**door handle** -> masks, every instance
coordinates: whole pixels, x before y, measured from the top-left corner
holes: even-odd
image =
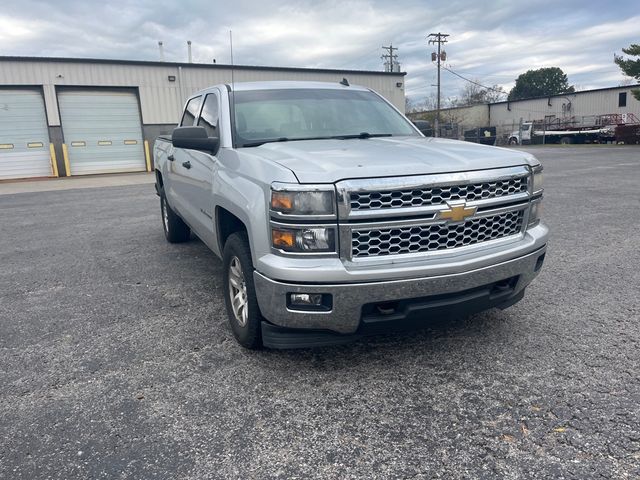
[[[182,166],[186,168],[186,169],[190,169],[191,168],[191,164],[190,161],[186,161],[182,163]]]
[[[170,155],[167,156],[167,160],[172,161],[176,160],[175,159],[174,156],[170,154]]]

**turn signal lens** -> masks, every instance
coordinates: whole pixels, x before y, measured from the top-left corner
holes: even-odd
[[[293,194],[286,192],[280,192],[272,191],[271,200],[271,208],[276,211],[288,212],[293,210]]]
[[[539,165],[533,168],[533,186],[532,190],[534,194],[543,191],[543,166]]]
[[[335,230],[332,228],[319,228],[315,227],[311,228],[288,228],[272,227],[272,246],[277,249],[288,252],[300,253],[303,252],[335,252]]]
[[[543,206],[542,205],[542,199],[540,198],[532,202],[531,207],[529,219],[528,228],[536,227],[540,222],[541,215]]]
[[[293,231],[281,230],[273,228],[272,231],[272,238],[273,246],[277,248],[293,248],[295,245],[295,234]]]

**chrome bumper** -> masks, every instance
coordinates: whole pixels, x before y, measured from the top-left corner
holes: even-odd
[[[464,272],[418,278],[374,282],[339,284],[303,284],[275,281],[255,271],[254,281],[261,313],[267,320],[277,326],[304,329],[322,329],[344,334],[355,333],[360,325],[363,305],[459,292],[518,276],[518,280],[511,297],[515,297],[537,276],[541,259],[547,249],[545,245],[534,251],[514,259]],[[287,294],[297,292],[331,294],[333,299],[332,309],[328,311],[308,311],[292,310],[287,307]]]

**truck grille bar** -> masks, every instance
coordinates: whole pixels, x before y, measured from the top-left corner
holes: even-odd
[[[491,199],[526,192],[528,188],[528,178],[526,176],[498,181],[458,185],[397,190],[354,192],[350,192],[350,202],[351,210],[367,210],[440,205],[448,201],[462,200],[469,201]]]
[[[493,216],[471,219],[463,223],[455,224],[436,224],[398,228],[383,228],[352,231],[352,258],[405,254],[457,248],[465,246],[518,234],[522,229],[523,224],[524,210],[507,212]]]

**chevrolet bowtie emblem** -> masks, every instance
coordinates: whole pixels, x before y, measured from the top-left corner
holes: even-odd
[[[454,222],[459,222],[476,213],[477,207],[467,207],[465,203],[460,203],[458,204],[448,204],[449,209],[443,210],[439,212],[439,218],[442,219],[450,220]]]

